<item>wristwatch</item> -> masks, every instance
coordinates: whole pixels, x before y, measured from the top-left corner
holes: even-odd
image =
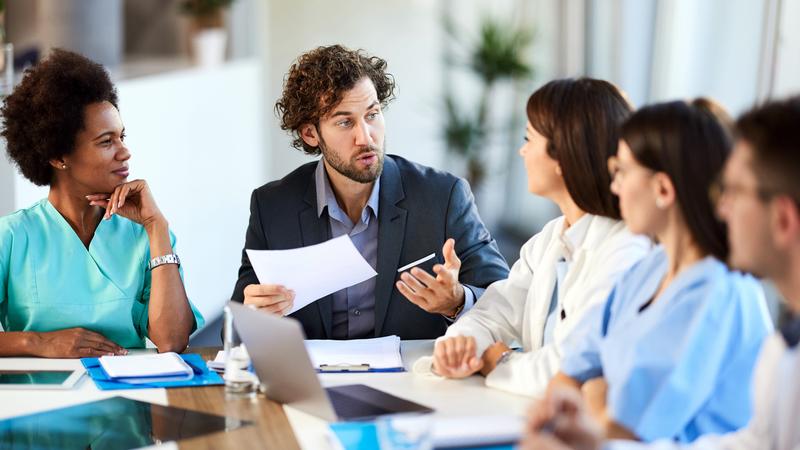
[[[454,313],[451,315],[443,315],[448,319],[454,321],[458,318],[458,316],[463,310],[465,306],[466,302],[467,301],[463,301],[456,309]]]
[[[496,367],[508,361],[513,353],[514,353],[514,350],[509,349],[509,350],[504,351],[498,359],[496,363]]]
[[[180,266],[180,260],[177,254],[173,253],[155,257],[150,260],[148,264],[148,270],[152,270],[157,267],[166,264],[175,264]]]

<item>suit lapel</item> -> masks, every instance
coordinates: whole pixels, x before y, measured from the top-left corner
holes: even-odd
[[[299,213],[302,242],[303,247],[324,242],[330,239],[330,232],[327,219],[327,214],[323,214],[320,218],[317,214],[316,186],[313,171],[309,183],[304,199],[308,207]],[[331,338],[332,334],[332,295],[329,295],[316,302],[327,338]]]
[[[379,225],[377,258],[378,262],[375,292],[375,335],[380,336],[382,331],[397,275],[401,253],[403,246],[406,224],[407,210],[396,205],[404,198],[404,192],[398,168],[394,161],[387,156],[384,162],[384,168],[381,179],[378,221]]]

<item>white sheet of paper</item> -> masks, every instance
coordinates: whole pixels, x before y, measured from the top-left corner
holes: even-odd
[[[435,447],[466,447],[518,441],[521,437],[525,422],[523,417],[510,415],[484,416],[445,417],[437,417],[434,422],[432,439]]]
[[[358,251],[348,236],[344,235],[319,244],[288,250],[255,250],[247,249],[247,253],[258,279],[261,284],[278,284],[294,291],[295,295],[293,306],[286,314],[290,314],[327,295],[362,282],[377,275],[375,271]]]
[[[192,370],[176,353],[170,352],[158,354],[148,354],[117,356],[103,356],[99,358],[99,363],[108,375],[113,378],[127,378],[160,376],[177,375],[192,375]]]
[[[313,366],[318,367],[323,364],[330,365],[353,365],[368,364],[373,369],[393,369],[403,366],[400,350],[400,338],[395,335],[377,338],[346,340],[305,340],[305,347],[308,352]]]

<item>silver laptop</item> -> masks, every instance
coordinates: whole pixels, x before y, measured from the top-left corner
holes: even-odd
[[[313,367],[304,344],[304,336],[301,325],[296,320],[259,311],[232,301],[230,306],[234,319],[234,326],[248,350],[256,372],[269,398],[329,421],[346,420],[365,420],[382,415],[406,412],[432,412],[430,408],[360,384],[323,388]]]

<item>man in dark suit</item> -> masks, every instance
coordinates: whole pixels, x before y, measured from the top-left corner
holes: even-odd
[[[394,83],[384,60],[336,45],[317,48],[303,55],[292,65],[276,108],[281,116],[281,128],[293,132],[293,146],[315,156],[321,154],[321,160],[305,164],[283,178],[256,189],[252,194],[250,219],[244,249],[269,250],[288,249],[316,244],[347,233],[366,261],[379,273],[376,277],[337,292],[291,314],[302,323],[307,338],[350,339],[398,334],[402,339],[423,339],[441,336],[448,325],[473,304],[491,282],[508,277],[508,266],[478,214],[468,185],[464,180],[393,155],[385,155],[383,109],[393,97]],[[283,286],[260,285],[245,251],[232,299],[281,315],[291,308],[295,293]],[[398,268],[435,252],[435,258],[399,275]]]

